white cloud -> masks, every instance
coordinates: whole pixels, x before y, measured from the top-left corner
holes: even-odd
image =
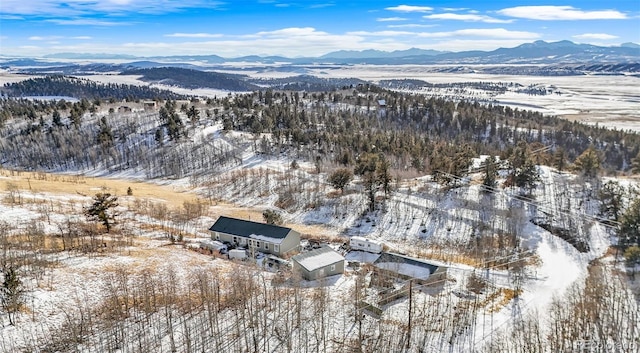
[[[316,9],[330,7],[337,5],[334,3],[323,3],[321,4],[315,4],[308,7],[312,9]]]
[[[54,42],[50,42],[53,41],[57,41],[63,39],[84,40],[88,40],[93,38],[89,36],[80,36],[68,37],[53,35],[50,36],[32,36],[28,38],[28,40],[33,41],[50,41],[49,43],[51,44]]]
[[[0,14],[0,20],[24,20],[24,17],[20,16],[12,15],[6,15],[2,14],[1,16]]]
[[[522,31],[512,31],[501,28],[494,28],[490,29],[464,29],[452,31],[430,32],[393,31],[374,31],[376,32],[360,31],[349,32],[346,34],[359,36],[392,37],[407,36],[425,38],[437,38],[460,37],[480,37],[500,39],[536,39],[541,36],[537,33]]]
[[[277,30],[269,31],[262,31],[250,36],[265,37],[290,37],[313,36],[324,36],[329,35],[327,32],[319,31],[312,27],[291,27]]]
[[[436,27],[436,25],[434,24],[418,24],[412,23],[414,24],[407,24],[389,25],[386,27],[390,28],[429,28]]]
[[[541,37],[538,33],[523,31],[512,31],[501,28],[494,28],[492,29],[466,29],[458,30],[450,32],[439,32],[436,34],[445,34],[448,36],[463,36],[480,37],[502,39],[536,39]]]
[[[173,33],[171,34],[167,34],[163,35],[166,37],[187,38],[218,38],[223,37],[223,34],[211,33]]]
[[[584,40],[589,40],[593,39],[600,40],[610,40],[619,38],[618,36],[602,33],[583,33],[585,34],[575,35],[572,37],[577,39]]]
[[[41,41],[50,39],[51,37],[36,36],[32,36],[28,38],[28,40],[35,41]]]
[[[336,34],[317,30],[312,27],[292,27],[241,35],[226,35],[221,38],[193,38],[185,37],[181,42],[178,36],[166,41],[148,42],[106,43],[98,39],[87,41],[60,41],[64,44],[53,45],[45,41],[36,42],[39,46],[18,47],[18,43],[13,47],[3,44],[3,53],[16,53],[34,56],[59,52],[103,53],[126,54],[142,56],[169,55],[204,55],[213,53],[226,57],[235,57],[247,55],[281,55],[291,57],[322,55],[335,50],[357,50],[374,49],[390,51],[419,47],[449,50],[495,49],[498,45],[507,46],[515,46],[539,37],[537,33],[510,31],[501,28],[493,29],[466,29],[454,31],[430,32],[408,31],[375,31],[371,32],[361,31]]]
[[[454,20],[475,22],[496,23],[511,23],[515,20],[506,20],[498,19],[491,17],[483,15],[471,14],[466,14],[445,13],[426,15],[422,17],[426,19],[445,20]]]
[[[34,15],[50,17],[73,16],[78,16],[94,14],[143,13],[166,13],[188,8],[218,8],[224,4],[220,1],[196,0],[182,0],[178,1],[172,0],[68,0],[64,1],[56,0],[2,0],[2,8],[0,11],[5,15]]]
[[[377,18],[376,21],[381,22],[389,22],[400,21],[404,21],[408,20],[407,18],[397,17],[387,17],[383,18]]]
[[[352,31],[354,32],[350,32],[346,33],[349,35],[364,36],[379,36],[384,37],[405,36],[412,36],[420,34],[415,32],[401,31],[378,31],[374,32],[364,31]]]
[[[507,8],[497,11],[500,14],[512,17],[537,20],[593,20],[616,19],[624,19],[628,18],[627,15],[616,10],[607,10],[585,11],[569,6],[518,6],[516,7]]]
[[[104,27],[117,26],[130,25],[126,22],[121,22],[98,20],[94,19],[80,18],[75,19],[54,19],[44,20],[47,22],[54,23],[60,25],[85,26],[97,26]]]
[[[429,12],[433,10],[433,7],[423,6],[401,5],[397,5],[399,6],[389,7],[388,7],[384,9],[390,11],[403,12]]]
[[[40,55],[59,52],[106,53],[123,53],[142,56],[167,55],[203,55],[213,53],[227,57],[234,57],[248,55],[282,55],[291,57],[323,55],[331,51],[345,49],[357,50],[372,49],[387,50],[406,49],[410,47],[402,43],[381,43],[359,36],[347,34],[332,34],[307,27],[305,28],[285,28],[277,30],[237,36],[225,36],[225,38],[198,41],[194,40],[186,40],[182,42],[167,41],[147,42],[131,42],[118,44],[106,43],[96,40],[88,42],[74,43],[67,42],[63,45],[53,46],[32,47],[28,50],[19,48],[3,47],[3,53],[19,52],[28,55]]]

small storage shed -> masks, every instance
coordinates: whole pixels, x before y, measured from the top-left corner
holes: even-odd
[[[307,280],[314,280],[338,274],[342,274],[344,272],[345,262],[345,258],[337,252],[325,245],[317,249],[296,255],[291,258],[293,264],[294,270],[300,271],[301,276]]]

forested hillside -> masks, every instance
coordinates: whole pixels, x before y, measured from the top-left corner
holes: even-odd
[[[228,160],[228,148],[208,152],[209,144],[188,139],[202,127],[220,121],[226,131],[246,131],[260,138],[255,149],[267,155],[277,156],[284,152],[312,161],[321,161],[353,166],[364,153],[382,153],[396,172],[426,173],[443,172],[461,176],[466,172],[472,157],[482,155],[500,156],[504,160],[511,158],[521,147],[538,163],[564,168],[589,148],[594,149],[601,168],[613,173],[627,171],[640,150],[639,134],[610,130],[545,116],[539,113],[467,101],[453,101],[390,91],[365,83],[351,89],[317,92],[277,91],[269,90],[193,103],[181,103],[179,111],[176,103],[167,100],[163,111],[128,114],[119,114],[87,101],[59,106],[6,99],[2,101],[3,120],[13,117],[23,117],[2,130],[2,161],[5,165],[40,170],[82,170],[106,167],[118,170],[141,167],[152,177],[177,177],[203,172],[207,165],[193,158]],[[108,96],[119,89],[117,85],[107,86],[92,84],[85,81],[52,77],[31,80],[9,86],[13,92],[37,86],[41,94],[94,92]],[[182,167],[178,169],[163,167],[161,172],[142,164],[152,162],[161,150],[165,162],[176,159]],[[200,154],[181,156],[184,148],[208,150]],[[107,142],[100,138],[100,133],[107,128],[111,130]],[[163,95],[161,91],[145,89],[143,94]],[[128,96],[126,88],[118,96]]]
[[[129,70],[122,72],[122,75],[142,75],[141,80],[146,82],[159,83],[167,85],[174,85],[191,89],[200,88],[210,88],[234,91],[251,91],[259,88],[251,83],[246,82],[246,77],[235,74],[229,74],[171,67],[155,68]]]
[[[183,99],[186,97],[169,91],[144,86],[116,84],[99,84],[90,80],[58,75],[37,78],[33,78],[19,82],[5,85],[2,89],[3,94],[13,97],[36,96],[62,96],[67,97],[105,100],[114,99],[120,100],[161,99]]]

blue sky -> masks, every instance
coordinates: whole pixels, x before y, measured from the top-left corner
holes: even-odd
[[[522,1],[422,1],[252,0],[240,1],[170,0],[1,0],[0,5],[0,55],[37,56],[62,52],[127,54],[140,56],[217,54],[226,57],[249,55],[281,55],[293,57],[322,55],[335,50],[354,50],[375,49],[389,51],[407,49],[412,47],[451,51],[476,50],[491,50],[501,47],[510,47],[537,40],[554,41],[563,40],[609,46],[627,42],[640,42],[640,0],[602,1],[587,0],[558,2]]]

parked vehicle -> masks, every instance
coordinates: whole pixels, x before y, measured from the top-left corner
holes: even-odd
[[[350,238],[350,248],[353,250],[357,250],[369,252],[378,254],[382,252],[383,248],[383,243],[379,241],[371,239],[364,238],[364,237],[355,236]]]
[[[268,270],[279,269],[282,267],[287,267],[287,268],[291,267],[291,263],[287,260],[281,258],[274,255],[268,254],[265,258],[263,262],[263,266]]]
[[[244,260],[248,258],[247,251],[244,249],[233,249],[228,252],[229,259],[237,259]]]
[[[202,240],[200,243],[200,248],[208,250],[212,252],[217,252],[221,254],[226,254],[228,250],[227,246],[221,242],[220,241],[212,240]]]

